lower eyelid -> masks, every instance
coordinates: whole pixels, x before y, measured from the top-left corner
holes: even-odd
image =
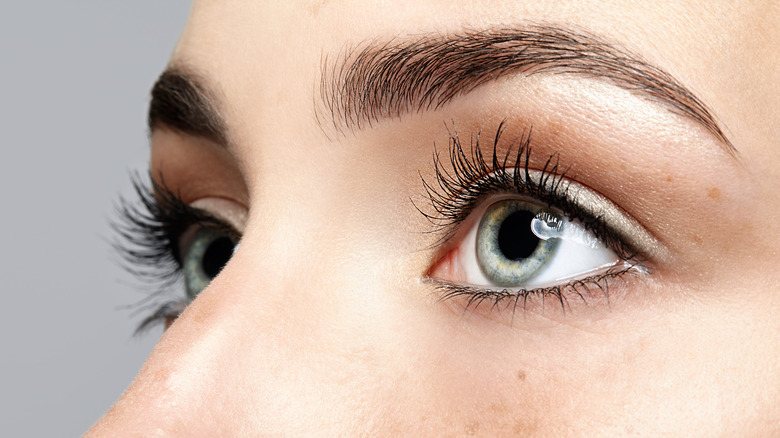
[[[512,327],[517,317],[526,318],[534,315],[548,319],[552,317],[576,317],[584,311],[588,314],[594,312],[609,312],[614,302],[620,300],[641,282],[646,281],[648,272],[646,269],[625,264],[598,275],[553,287],[527,290],[494,290],[456,284],[428,278],[425,282],[433,287],[435,294],[439,296],[438,302],[444,304],[459,316],[477,315]]]

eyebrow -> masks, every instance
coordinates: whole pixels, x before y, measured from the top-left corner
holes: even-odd
[[[470,92],[480,86],[503,77],[521,74],[528,76],[541,73],[582,75],[591,78],[601,78],[630,91],[666,105],[673,112],[698,122],[718,140],[729,154],[736,155],[736,150],[704,103],[668,73],[633,54],[592,35],[561,27],[533,25],[529,27],[466,31],[450,35],[422,35],[403,40],[398,38],[385,42],[373,42],[357,48],[346,50],[333,61],[323,57],[319,90],[319,105],[315,105],[315,113],[320,126],[327,119],[337,131],[361,129],[385,118],[394,118],[409,112],[437,109],[456,97]]]
[[[228,143],[227,129],[217,103],[219,102],[213,90],[207,86],[207,82],[190,70],[179,67],[171,67],[163,72],[154,85],[151,92],[151,99],[148,114],[148,126],[151,132],[164,126],[187,134],[205,138],[224,146]]]

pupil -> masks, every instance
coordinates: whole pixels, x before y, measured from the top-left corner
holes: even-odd
[[[221,270],[233,255],[234,245],[230,238],[226,237],[220,237],[212,242],[204,253],[202,264],[203,271],[208,277],[212,279],[218,275]]]
[[[535,215],[529,211],[517,211],[508,216],[501,225],[498,232],[498,242],[499,248],[504,256],[510,260],[517,260],[527,258],[536,250],[540,240],[531,230],[531,223]]]

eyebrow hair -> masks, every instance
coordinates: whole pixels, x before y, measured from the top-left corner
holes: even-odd
[[[151,132],[163,126],[188,134],[203,137],[224,146],[228,143],[227,129],[216,103],[215,94],[198,75],[183,68],[171,67],[163,72],[154,85],[151,92],[151,99],[148,115],[148,126]]]
[[[321,105],[314,108],[317,121],[329,120],[337,131],[361,129],[385,118],[393,118],[408,112],[437,109],[456,97],[470,92],[482,85],[509,75],[524,74],[528,76],[541,73],[568,74],[605,79],[620,87],[665,104],[675,113],[696,121],[719,140],[728,153],[736,156],[736,150],[704,103],[668,73],[648,63],[640,57],[606,42],[595,36],[560,27],[534,26],[488,30],[471,30],[449,35],[425,35],[404,39],[369,43],[360,48],[346,50],[332,62],[323,57],[319,90]]]

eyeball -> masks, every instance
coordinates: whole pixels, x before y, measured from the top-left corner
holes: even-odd
[[[525,290],[563,285],[570,281],[588,277],[618,264],[621,259],[597,237],[578,221],[569,219],[564,213],[537,200],[504,196],[495,197],[473,211],[464,223],[470,228],[459,234],[460,238],[434,266],[429,274],[433,279],[464,286],[516,290]]]
[[[231,258],[237,246],[228,232],[212,228],[204,227],[196,231],[185,251],[183,251],[182,266],[187,296],[192,300],[216,277]]]

